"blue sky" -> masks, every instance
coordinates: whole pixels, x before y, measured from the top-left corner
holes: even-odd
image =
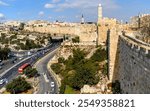
[[[82,13],[85,17],[85,21],[97,21],[97,7],[99,3],[101,3],[103,7],[103,16],[108,17],[115,18],[126,21],[132,16],[136,15],[140,12],[141,13],[150,13],[150,0],[0,0],[0,20],[35,20],[39,19],[53,21],[57,20],[62,21],[75,22],[79,22],[81,18]]]

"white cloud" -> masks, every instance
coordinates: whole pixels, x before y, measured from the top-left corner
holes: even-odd
[[[52,3],[56,3],[60,2],[60,0],[52,0]]]
[[[120,8],[120,6],[112,0],[106,0],[101,2],[103,7],[106,9],[116,9]]]
[[[44,16],[44,12],[42,11],[41,11],[37,14],[40,16]]]
[[[4,18],[4,14],[0,13],[0,18]]]
[[[119,6],[112,0],[102,0],[104,1],[100,0],[65,0],[65,2],[63,3],[58,4],[57,7],[56,11],[60,11],[70,8],[74,9],[72,8],[85,9],[89,9],[90,8],[91,9],[95,7],[96,9],[99,3],[101,3],[105,9],[117,9]]]
[[[1,13],[0,14],[0,20],[4,20],[5,19],[5,15]]]
[[[2,1],[0,1],[0,5],[4,6],[8,6],[10,5]]]
[[[48,3],[43,6],[46,8],[54,8],[55,6],[55,4],[48,4]]]

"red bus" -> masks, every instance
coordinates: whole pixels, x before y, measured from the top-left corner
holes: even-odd
[[[25,63],[25,64],[21,66],[18,70],[19,73],[22,74],[23,74],[24,70],[28,67],[31,67],[31,65],[27,63]]]

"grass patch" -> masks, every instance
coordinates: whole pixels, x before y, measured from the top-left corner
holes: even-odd
[[[73,88],[67,85],[65,89],[65,93],[63,94],[78,94],[79,92],[74,90]]]
[[[17,94],[33,94],[34,90],[33,92],[33,89],[30,89],[24,92],[20,93]],[[1,94],[12,94],[10,92],[6,91],[5,91]]]
[[[5,91],[1,94],[10,94],[10,92]]]

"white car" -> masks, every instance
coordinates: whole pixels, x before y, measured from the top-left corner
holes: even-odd
[[[51,87],[54,87],[55,86],[54,82],[51,82],[50,86],[51,84]]]
[[[4,79],[0,79],[0,85],[3,85],[4,83],[8,83],[7,79],[6,78]]]
[[[22,60],[23,58],[24,57],[19,57],[19,60]]]

